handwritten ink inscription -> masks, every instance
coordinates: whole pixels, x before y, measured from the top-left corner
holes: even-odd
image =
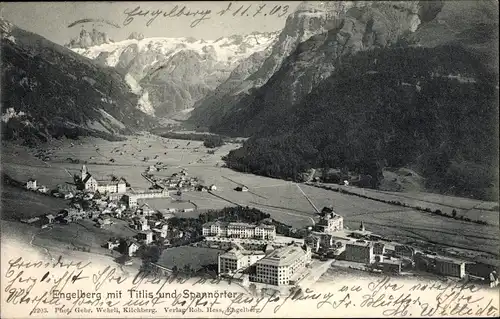
[[[169,10],[153,9],[142,9],[140,5],[133,8],[127,8],[124,12],[125,18],[122,25],[127,26],[137,18],[147,19],[145,25],[147,26],[151,26],[153,22],[159,18],[162,19],[169,19],[185,17],[189,17],[193,19],[190,24],[190,27],[193,28],[199,25],[204,21],[211,19],[213,17],[231,16],[236,18],[239,17],[245,17],[254,18],[260,16],[278,17],[280,18],[286,16],[290,13],[288,5],[277,5],[271,6],[267,4],[258,4],[260,5],[250,4],[236,5],[230,2],[225,8],[217,12],[213,12],[209,9],[191,9],[185,5],[182,6],[176,5]]]
[[[404,316],[432,317],[441,316],[498,316],[498,298],[493,298],[491,294],[482,294],[483,288],[466,281],[458,282],[433,282],[408,284],[389,277],[378,278],[368,282],[345,285],[333,283],[321,291],[310,288],[295,287],[284,293],[259,291],[254,289],[250,292],[230,279],[224,282],[226,289],[219,289],[221,281],[226,279],[190,277],[178,274],[163,274],[141,271],[136,274],[124,274],[117,268],[110,266],[102,267],[90,267],[91,263],[71,262],[60,257],[52,262],[28,262],[20,258],[10,260],[3,279],[3,302],[17,307],[31,316],[42,315],[66,315],[77,313],[82,316],[94,316],[100,313],[114,314],[133,313],[139,316],[146,314],[167,313],[173,317],[190,312],[229,316],[241,313],[251,313],[257,315],[282,314],[293,307],[310,307],[312,316],[314,310],[321,311],[344,310],[354,314],[368,313],[387,317]],[[199,292],[204,286],[208,292]]]

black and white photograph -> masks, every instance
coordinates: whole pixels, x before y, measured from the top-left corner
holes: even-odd
[[[0,2],[1,204],[1,312],[1,318],[167,318],[446,317],[499,317],[500,299],[499,114],[499,4],[497,0],[424,0],[420,1],[168,1]]]

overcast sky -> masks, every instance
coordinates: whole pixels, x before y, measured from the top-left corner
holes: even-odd
[[[210,39],[237,34],[246,34],[255,31],[275,31],[283,28],[286,18],[300,3],[291,1],[223,1],[151,2],[101,2],[61,2],[1,3],[2,16],[19,27],[39,34],[59,44],[67,43],[69,39],[76,36],[84,26],[88,30],[92,30],[92,23],[87,23],[68,28],[70,24],[80,19],[104,19],[120,27],[119,28],[100,22],[94,23],[100,31],[106,31],[112,39],[116,41],[124,39],[134,31],[143,33],[145,37],[190,37]],[[194,13],[198,12],[197,16],[176,16],[189,12]],[[147,22],[152,18],[155,11],[160,14],[147,26]],[[194,27],[196,20],[202,17],[206,18]],[[149,12],[145,17],[133,14]],[[221,10],[226,10],[231,2],[229,9],[222,14]],[[260,6],[264,6],[259,13]],[[184,11],[180,12],[185,5]],[[128,17],[130,22],[126,23]],[[245,9],[250,6],[246,12]]]

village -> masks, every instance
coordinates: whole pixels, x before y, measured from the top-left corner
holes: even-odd
[[[125,265],[145,262],[161,273],[169,274],[179,270],[177,266],[163,265],[158,260],[163,251],[177,247],[191,246],[216,252],[216,275],[238,280],[244,285],[252,285],[258,287],[271,287],[285,291],[291,287],[304,286],[316,282],[333,264],[337,267],[360,270],[375,274],[380,273],[395,276],[412,276],[432,274],[441,278],[456,278],[452,280],[474,280],[492,287],[498,285],[498,277],[495,270],[481,268],[470,262],[445,256],[440,256],[435,253],[385,239],[367,230],[362,221],[358,229],[351,230],[344,226],[344,218],[334,211],[334,207],[325,207],[320,211],[313,205],[320,220],[303,230],[302,235],[291,237],[282,231],[283,226],[270,219],[246,210],[240,218],[234,210],[231,219],[225,214],[205,214],[204,218],[180,220],[174,213],[184,214],[192,212],[199,207],[179,208],[169,207],[153,208],[145,201],[149,199],[170,199],[185,192],[217,192],[217,185],[202,186],[198,178],[190,176],[185,168],[167,178],[158,178],[153,174],[163,168],[162,163],[148,167],[142,175],[152,184],[149,190],[135,190],[124,178],[115,177],[104,179],[94,177],[84,164],[79,175],[74,176],[75,190],[50,190],[33,179],[27,180],[25,189],[69,200],[69,207],[56,214],[49,214],[20,221],[45,229],[55,224],[65,225],[82,220],[91,220],[96,228],[106,230],[115,223],[123,223],[133,232],[133,236],[110,236],[107,241],[102,243],[102,247],[118,254],[117,261]],[[249,192],[248,186],[238,186],[234,191]],[[156,247],[156,258],[151,256],[151,247]],[[193,220],[198,223],[191,223],[184,220]]]

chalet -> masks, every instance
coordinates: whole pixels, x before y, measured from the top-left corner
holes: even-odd
[[[129,256],[134,256],[137,251],[140,247],[136,242],[131,241],[127,243],[127,251]]]
[[[123,210],[122,208],[116,208],[112,213],[113,216],[119,218],[123,217],[122,216]]]
[[[99,228],[104,228],[104,226],[112,224],[111,220],[108,218],[99,218],[96,224],[96,226],[101,227]]]
[[[491,272],[489,276],[490,286],[492,288],[497,287],[499,283],[499,278],[496,271],[495,270]]]
[[[137,236],[137,237],[139,240],[144,241],[144,243],[148,245],[152,243],[153,241],[153,233],[151,230],[147,230],[147,231],[140,232]]]
[[[43,185],[37,188],[38,193],[39,192],[42,193],[46,193],[50,190],[45,186]]]
[[[48,223],[53,223],[55,218],[55,216],[51,214],[47,214],[46,216],[45,214],[45,218],[46,218]]]
[[[118,206],[118,205],[112,202],[109,202],[107,205],[108,208],[117,208]]]
[[[90,193],[86,193],[83,198],[85,200],[92,200],[94,198],[94,194]]]
[[[158,240],[162,238],[166,238],[168,234],[168,232],[169,231],[158,228],[153,228],[152,231],[153,231],[155,240]]]
[[[159,170],[153,165],[151,165],[150,167],[149,165],[148,172],[155,172]]]
[[[117,239],[110,239],[107,243],[107,248],[110,250],[114,250],[114,249],[119,247],[120,245],[120,241]]]
[[[326,233],[332,233],[343,230],[343,217],[339,215],[334,212],[332,207],[324,207],[320,214],[320,218],[319,222],[315,226],[315,231]]]
[[[145,231],[149,230],[150,228],[150,227],[146,218],[142,217],[143,218],[135,218],[130,225],[130,227],[136,230]]]
[[[36,190],[37,188],[37,181],[33,179],[30,179],[26,184],[26,189],[31,190]]]
[[[75,196],[74,195],[72,192],[68,192],[70,193],[64,194],[64,199],[71,199]]]

